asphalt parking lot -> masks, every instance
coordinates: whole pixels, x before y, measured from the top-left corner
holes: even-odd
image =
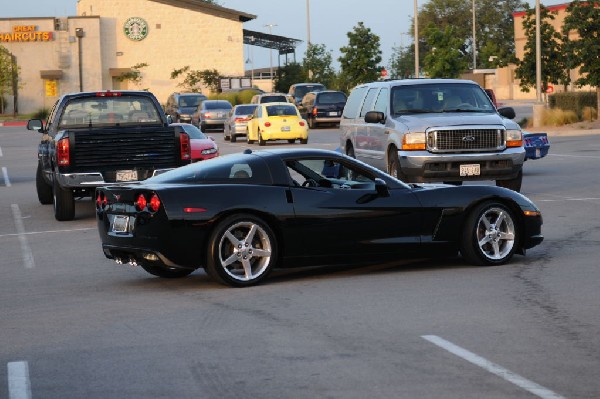
[[[347,268],[320,267],[275,272],[265,284],[245,289],[231,289],[213,282],[201,270],[182,280],[164,280],[150,276],[139,268],[119,265],[104,258],[96,230],[92,200],[78,199],[76,218],[71,222],[55,222],[50,206],[39,205],[35,190],[37,135],[20,127],[0,127],[0,304],[0,362],[5,365],[0,377],[0,397],[19,399],[30,392],[32,398],[316,398],[393,398],[600,398],[600,297],[597,253],[600,246],[600,218],[596,215],[600,200],[600,131],[550,131],[551,149],[547,158],[526,161],[522,191],[543,210],[545,242],[507,265],[487,268],[468,266],[459,258],[443,260],[400,260],[396,263]],[[338,146],[337,129],[311,130],[308,147],[334,149]],[[207,132],[218,142],[222,155],[262,146],[224,142],[220,132]],[[302,146],[278,141],[265,147]]]

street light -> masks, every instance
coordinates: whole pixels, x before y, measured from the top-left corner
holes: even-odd
[[[536,0],[536,80],[537,102],[542,104],[541,71],[541,38],[540,15],[540,0]]]
[[[253,52],[252,48],[255,38],[254,36],[249,36],[248,38],[251,42],[248,46],[248,58],[246,61],[246,63],[251,65],[251,73],[250,77],[251,87],[253,87],[254,64],[253,61]]]
[[[75,30],[75,34],[78,40],[78,58],[79,80],[79,91],[82,92],[83,90],[83,74],[82,69],[83,71],[82,64],[82,42],[81,40],[85,35],[83,28],[76,28]]]
[[[271,47],[269,51],[270,53],[270,71],[271,87],[271,91],[273,91],[273,68],[272,53],[272,49]],[[271,36],[272,32],[272,28],[279,25],[275,24],[265,24],[264,26],[269,28],[269,33]]]

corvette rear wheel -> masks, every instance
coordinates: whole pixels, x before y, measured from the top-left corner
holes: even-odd
[[[277,245],[275,236],[270,227],[260,218],[247,214],[239,214],[228,217],[219,223],[211,236],[209,243],[209,252],[206,267],[207,273],[220,283],[236,287],[244,287],[257,284],[265,278],[275,265],[277,256]]]
[[[507,263],[512,257],[517,247],[519,230],[518,230],[513,213],[505,206],[496,202],[485,202],[476,207],[467,217],[464,230],[462,234],[461,254],[470,263],[477,265],[499,265]]]

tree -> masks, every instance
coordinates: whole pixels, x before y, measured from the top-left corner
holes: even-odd
[[[574,82],[579,86],[588,85],[596,87],[597,103],[597,110],[600,111],[600,64],[598,61],[600,58],[600,49],[598,42],[600,35],[600,3],[597,1],[585,1],[575,0],[569,4],[567,11],[568,14],[564,20],[563,31],[566,39],[571,31],[578,34],[578,38],[573,40],[567,40],[565,47],[572,61],[569,66],[572,68],[580,67],[579,70],[581,77]]]
[[[277,75],[274,80],[274,90],[278,92],[288,93],[289,88],[293,83],[303,82],[307,81],[307,77],[304,70],[300,64],[295,62],[292,62],[282,67],[278,68]]]
[[[325,44],[309,44],[303,60],[303,66],[304,72],[308,78],[307,78],[306,82],[318,82],[323,84],[327,87],[329,87],[334,79],[335,72],[332,66],[332,58],[331,51],[327,51]]]
[[[468,57],[460,50],[461,39],[455,35],[455,28],[452,26],[447,26],[442,29],[432,24],[427,27],[425,34],[426,41],[432,50],[425,56],[424,61],[423,70],[432,78],[457,78],[468,69]]]
[[[199,71],[200,70],[191,70],[189,65],[171,72],[171,79],[176,79],[183,75],[184,77],[183,82],[179,83],[177,87],[181,87],[190,92],[201,92],[201,83],[213,93],[219,91],[220,79],[220,74],[216,69]]]
[[[381,67],[379,64],[381,62],[380,37],[372,33],[370,29],[364,26],[363,22],[359,22],[352,32],[347,33],[349,41],[348,45],[340,48],[341,56],[337,59],[340,63],[342,75],[345,77],[344,88],[345,91],[361,83],[373,81],[379,78]]]
[[[547,21],[555,19],[554,14],[549,11],[547,7],[540,5],[540,12],[541,63],[542,74],[541,79],[542,93],[546,92],[549,84],[568,84],[570,79],[567,63],[567,59],[563,51],[563,36]],[[523,26],[527,40],[523,59],[518,62],[515,72],[516,78],[520,79],[520,86],[523,91],[528,92],[531,88],[536,86],[536,31],[535,10],[526,5],[526,15],[523,21]]]
[[[16,63],[12,54],[4,47],[0,45],[0,113],[4,113],[6,107],[4,95],[11,95],[16,96],[17,94],[19,80],[20,68]],[[16,108],[16,101],[14,112],[18,111]]]
[[[121,73],[116,79],[122,82],[124,81],[128,81],[132,82],[135,86],[139,87],[143,79],[142,75],[141,70],[149,65],[146,63],[138,63],[130,68],[128,72]],[[149,89],[143,89],[147,91]]]
[[[414,75],[414,44],[406,48],[398,47],[392,47],[392,55],[389,62],[389,73],[391,79],[405,79]]]

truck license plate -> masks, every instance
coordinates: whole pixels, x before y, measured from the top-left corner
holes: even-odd
[[[460,165],[460,176],[479,176],[480,174],[480,165],[478,164],[463,164],[465,165]]]
[[[138,180],[137,170],[123,170],[121,171],[117,171],[116,174],[116,181],[121,182],[130,181],[134,181]]]
[[[128,231],[129,220],[129,216],[121,215],[115,215],[113,221],[112,220],[111,232],[118,233],[127,233]]]
[[[335,112],[328,112],[328,116],[338,116],[338,112],[334,111]]]

